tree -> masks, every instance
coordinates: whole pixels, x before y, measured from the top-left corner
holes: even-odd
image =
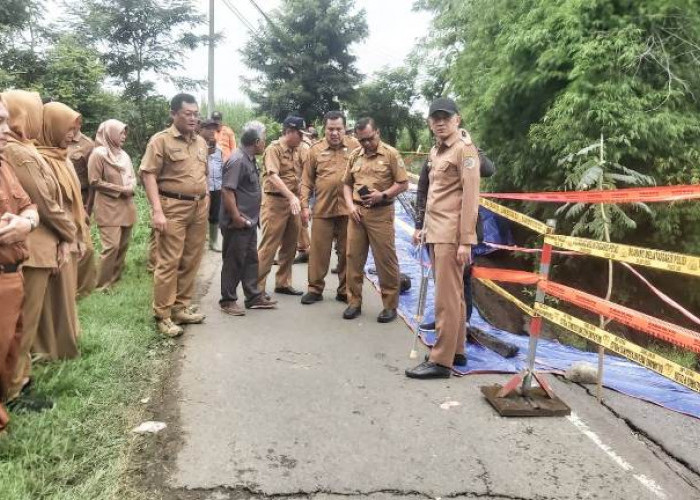
[[[360,41],[368,34],[364,9],[355,13],[353,0],[283,0],[280,8],[269,15],[269,20],[260,26],[259,33],[251,37],[242,52],[245,64],[258,74],[245,80],[246,92],[261,113],[283,120],[288,114],[299,113],[309,122],[319,119],[326,111],[339,109],[340,103],[348,101],[352,96],[354,87],[360,82],[360,75],[355,66],[356,58],[348,51],[352,44]]]
[[[172,73],[182,68],[182,58],[187,50],[192,50],[207,39],[205,35],[197,35],[192,31],[204,22],[204,17],[196,12],[191,0],[86,0],[75,13],[78,17],[75,27],[92,43],[100,49],[108,75],[120,83],[123,88],[123,96],[135,104],[138,114],[131,129],[132,137],[140,148],[144,147],[150,131],[140,128],[150,113],[154,97],[154,82],[149,78],[154,76],[164,78],[186,87],[196,85],[194,80],[174,77]],[[162,103],[154,105],[160,109]]]
[[[411,137],[411,147],[415,148],[418,141],[418,133],[425,124],[421,117],[413,113],[411,109],[417,97],[415,89],[415,82],[417,73],[415,69],[398,68],[394,69],[386,69],[377,73],[373,80],[359,87],[355,96],[348,107],[353,116],[358,119],[365,116],[369,116],[373,118],[381,130],[383,139],[394,146],[401,130],[406,129]]]

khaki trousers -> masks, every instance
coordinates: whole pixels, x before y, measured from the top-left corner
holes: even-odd
[[[78,278],[77,293],[79,298],[83,298],[89,295],[95,289],[97,277],[97,272],[94,255],[94,247],[92,243],[92,239],[88,237],[87,247],[83,256],[78,263]]]
[[[154,316],[159,319],[169,319],[172,312],[181,310],[189,306],[195,291],[196,278],[203,254],[208,224],[208,197],[198,201],[178,200],[161,196],[160,200],[167,223],[166,231],[156,233],[156,265],[154,273]]]
[[[24,295],[24,286],[21,272],[0,274],[0,431],[7,425],[9,418],[2,405],[9,393],[17,363],[22,334],[21,312]]]
[[[310,251],[311,243],[309,233],[309,226],[308,221],[305,225],[302,221],[300,228],[297,245],[297,251],[302,253]]]
[[[430,361],[446,367],[452,367],[455,354],[464,354],[466,335],[466,309],[464,299],[464,266],[458,263],[456,256],[458,246],[454,244],[446,244],[436,243],[431,246],[431,256],[435,277],[435,296],[434,303],[436,323],[437,341],[430,353]]]
[[[43,305],[51,270],[47,268],[39,268],[23,267],[22,271],[25,295],[22,310],[23,333],[21,337],[18,350],[16,367],[6,394],[6,399],[11,400],[17,397],[20,391],[31,375],[31,349],[37,335]]]
[[[278,261],[279,266],[275,279],[276,287],[284,287],[291,286],[292,270],[293,261],[295,257],[301,221],[299,214],[293,216],[287,198],[265,195],[261,213],[262,236],[258,250],[259,269],[258,274],[258,287],[261,292],[265,292],[266,279],[271,269],[275,255],[279,248]]]
[[[147,266],[147,271],[152,273],[155,272],[157,254],[156,235],[157,232],[152,228],[149,237],[148,247]]]
[[[308,290],[313,293],[322,294],[325,287],[325,277],[328,273],[334,239],[337,239],[336,248],[338,255],[338,270],[339,286],[336,293],[343,295],[347,294],[346,285],[346,252],[348,217],[343,216],[324,218],[314,218],[311,230],[311,244],[308,269]]]
[[[370,208],[358,206],[362,219],[362,223],[357,223],[350,217],[348,222],[347,243],[347,280],[348,302],[349,306],[358,307],[362,302],[362,288],[364,276],[364,268],[370,247],[372,251],[381,290],[383,306],[387,309],[394,309],[398,307],[399,289],[399,271],[395,245],[394,210],[393,205]]]
[[[120,279],[123,270],[130,239],[132,230],[132,226],[99,226],[102,245],[102,251],[100,255],[100,266],[99,277],[97,283],[97,287],[101,289],[110,287]]]
[[[80,327],[77,314],[76,302],[78,257],[77,253],[72,253],[70,257],[57,273],[50,276],[47,285],[47,292],[44,297],[38,330],[31,348],[32,353],[42,360],[72,359],[79,356],[77,341],[80,331]]]

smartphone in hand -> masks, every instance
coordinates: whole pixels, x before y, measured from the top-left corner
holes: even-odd
[[[358,189],[358,194],[362,197],[364,197],[370,194],[370,190],[365,184]]]

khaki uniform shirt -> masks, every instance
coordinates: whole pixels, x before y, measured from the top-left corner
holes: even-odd
[[[3,162],[2,158],[0,158],[0,214],[11,213],[17,215],[30,208],[37,208],[32,203],[29,197],[20,184],[11,168]],[[0,244],[0,265],[13,264],[19,264],[28,258],[29,254],[26,243],[24,241],[6,245]]]
[[[59,242],[72,243],[75,239],[77,230],[72,215],[63,209],[63,202],[60,185],[50,168],[33,147],[11,141],[7,146],[4,153],[6,161],[13,169],[22,187],[36,205],[40,220],[39,226],[29,234],[26,242],[29,253],[29,259],[24,264],[29,267],[42,268],[53,268],[57,266],[57,250]]]
[[[291,192],[298,196],[300,195],[300,183],[301,179],[303,158],[305,157],[305,153],[300,147],[294,148],[287,148],[278,141],[273,141],[266,149],[263,156],[264,177],[263,190],[266,193],[278,193],[278,191],[268,177],[272,174],[277,174]]]
[[[358,190],[365,184],[370,190],[385,191],[395,183],[402,183],[408,181],[404,163],[398,151],[381,141],[376,152],[370,155],[366,154],[363,148],[355,149],[350,156],[343,180],[345,184],[353,188],[353,200],[361,204],[362,200]]]
[[[104,150],[98,147],[91,156],[88,163],[90,183],[95,191],[94,213],[97,225],[101,227],[124,227],[133,226],[136,222],[137,216],[133,196],[123,196],[124,191],[133,187],[124,185],[123,176],[121,170],[106,160]]]
[[[70,144],[68,147],[68,156],[78,178],[79,179],[81,191],[86,191],[89,187],[88,164],[89,158],[94,148],[94,142],[83,134],[81,134],[79,140]]]
[[[156,134],[150,139],[140,165],[140,172],[155,175],[159,190],[180,194],[202,196],[208,192],[207,179],[208,172],[207,167],[208,146],[202,137],[194,133],[188,137],[181,134],[174,125]]]
[[[464,138],[457,132],[442,143],[432,148],[430,158],[429,188],[427,199],[425,221],[426,243],[448,243],[464,245],[477,245],[476,229],[479,201],[480,169],[478,151],[468,138]]]
[[[316,200],[313,216],[320,218],[327,218],[339,216],[347,216],[349,212],[345,202],[343,191],[343,180],[348,160],[352,151],[360,147],[359,141],[350,137],[345,137],[341,146],[335,149],[331,147],[326,138],[312,146],[304,162],[302,181],[301,207],[309,208],[309,199],[315,192]]]

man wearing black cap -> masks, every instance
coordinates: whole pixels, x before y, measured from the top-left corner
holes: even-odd
[[[224,162],[228,161],[232,153],[237,147],[235,135],[232,129],[223,123],[223,114],[219,111],[214,111],[211,116],[211,119],[219,126],[215,136],[216,137],[216,141],[222,151]]]
[[[300,226],[300,188],[302,169],[302,157],[303,153],[299,147],[302,141],[302,132],[305,128],[304,120],[300,117],[290,116],[284,120],[282,135],[279,140],[273,142],[267,147],[263,156],[264,178],[261,220],[262,234],[258,254],[259,263],[258,284],[260,290],[264,292],[266,280],[272,266],[275,254],[279,248],[278,261],[279,265],[275,281],[275,292],[290,295],[302,295],[303,292],[293,288],[291,282],[293,261],[295,256]]]
[[[430,246],[430,252],[435,278],[435,308],[437,339],[428,360],[413,368],[406,370],[406,376],[413,378],[449,378],[454,363],[465,364],[466,310],[464,301],[463,278],[464,267],[471,259],[471,245],[477,244],[476,227],[479,199],[480,165],[478,151],[472,143],[463,140],[459,128],[461,121],[455,101],[445,98],[439,98],[432,102],[429,111],[429,125],[437,141],[430,154],[429,186],[423,231],[425,240]]]

